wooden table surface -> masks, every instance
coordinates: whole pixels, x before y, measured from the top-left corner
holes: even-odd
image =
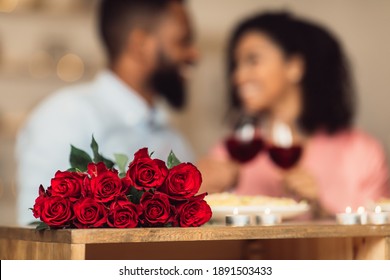
[[[75,259],[98,258],[91,248],[104,248],[109,251],[124,251],[125,246],[132,246],[131,252],[147,252],[146,248],[152,248],[149,252],[156,252],[156,246],[165,246],[169,248],[179,248],[180,252],[195,250],[200,247],[213,248],[214,254],[210,254],[196,258],[209,258],[214,255],[219,258],[215,253],[221,250],[222,257],[228,257],[222,253],[223,249],[230,254],[229,258],[234,258],[231,250],[226,248],[235,244],[237,250],[241,250],[242,244],[251,244],[257,248],[259,243],[262,242],[261,250],[264,258],[289,259],[315,259],[319,258],[328,259],[390,259],[390,225],[340,225],[330,222],[315,222],[303,224],[285,224],[274,226],[259,226],[231,227],[211,225],[198,228],[147,228],[125,229],[74,229],[37,231],[33,228],[21,228],[0,226],[0,259],[40,259],[44,258],[53,259]],[[143,255],[139,258],[159,258],[158,255]],[[129,258],[129,255],[124,256],[113,255],[112,258]],[[181,258],[180,254],[174,254],[171,258]],[[102,258],[110,256],[105,251]],[[244,255],[236,253],[236,258]],[[191,248],[187,248],[188,244],[193,244]],[[250,258],[246,252],[244,258]],[[253,247],[246,250],[253,251]],[[184,258],[191,258],[191,254]],[[215,243],[220,245],[215,247]]]
[[[124,229],[82,229],[48,230],[39,232],[32,228],[0,227],[0,238],[6,238],[11,236],[15,239],[29,241],[49,242],[75,244],[123,243],[144,242],[169,242],[192,241],[242,240],[261,239],[280,239],[303,238],[357,237],[369,237],[390,236],[390,225],[340,225],[329,223],[309,223],[305,224],[289,224],[274,226],[255,226],[237,227],[215,226],[204,226],[200,228],[146,228]]]

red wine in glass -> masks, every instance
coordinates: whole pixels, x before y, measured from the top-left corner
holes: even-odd
[[[302,147],[297,145],[294,145],[290,147],[286,147],[272,146],[268,148],[269,155],[273,162],[281,168],[284,169],[289,169],[295,165],[299,160],[302,154]]]
[[[294,140],[294,132],[293,134],[294,125],[293,125],[278,121],[274,121],[272,129],[272,136],[273,144],[268,148],[268,152],[271,159],[276,165],[283,169],[289,169],[293,167],[299,160],[302,154],[302,146],[297,144]]]
[[[264,143],[261,138],[257,136],[250,140],[246,141],[239,138],[235,136],[231,136],[225,141],[226,147],[231,157],[235,160],[241,163],[245,163],[250,161],[255,158],[258,153],[264,148]]]
[[[257,127],[257,119],[249,117],[243,117],[241,121],[235,130],[234,134],[230,137],[226,139],[225,144],[231,158],[241,163],[245,163],[250,161],[255,158],[258,153],[264,148],[264,142],[260,136]]]

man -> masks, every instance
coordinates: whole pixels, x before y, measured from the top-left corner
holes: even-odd
[[[90,83],[71,87],[61,90],[48,98],[33,112],[18,138],[16,154],[18,165],[19,196],[18,200],[19,224],[25,224],[33,220],[32,215],[28,208],[32,206],[37,195],[38,185],[43,184],[47,187],[56,170],[66,170],[69,166],[70,144],[89,152],[92,134],[99,144],[102,154],[112,158],[114,153],[124,153],[131,156],[138,148],[146,147],[155,152],[156,157],[165,158],[171,149],[184,161],[193,160],[190,149],[179,135],[169,127],[163,113],[157,105],[160,96],[164,97],[174,108],[182,108],[185,102],[183,74],[188,66],[196,61],[197,54],[193,45],[191,25],[183,1],[175,0],[103,0],[100,9],[99,29],[108,57],[109,63],[107,69],[103,71]]]

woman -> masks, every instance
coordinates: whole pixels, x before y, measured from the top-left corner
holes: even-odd
[[[256,16],[241,23],[234,32],[229,46],[229,77],[231,81],[231,102],[233,111],[244,111],[250,115],[261,115],[265,125],[262,129],[264,138],[269,141],[273,124],[283,123],[295,128],[293,134],[303,147],[303,153],[298,163],[292,168],[286,171],[276,166],[271,160],[267,152],[261,152],[250,162],[243,164],[234,163],[228,153],[223,142],[213,149],[208,158],[199,163],[204,179],[204,190],[211,192],[233,191],[239,194],[282,196],[290,196],[310,202],[326,213],[336,213],[344,210],[348,205],[355,209],[388,194],[388,171],[383,149],[377,141],[365,133],[351,126],[354,112],[354,94],[345,57],[338,41],[325,29],[312,23],[296,18],[284,13],[273,13]]]

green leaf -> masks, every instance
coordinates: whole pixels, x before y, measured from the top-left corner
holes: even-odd
[[[121,175],[126,174],[126,169],[129,159],[127,155],[121,154],[114,154],[116,164],[118,167],[120,174]]]
[[[38,221],[33,221],[29,223],[28,222],[28,226],[37,226],[42,222],[40,221],[36,220]],[[34,210],[31,208],[29,208],[29,210]]]
[[[41,231],[50,229],[50,228],[47,224],[43,222],[39,222],[39,223],[36,228],[36,231]]]
[[[139,204],[140,202],[140,200],[144,193],[144,191],[137,190],[135,187],[131,187],[130,190],[129,196],[128,196],[130,201],[135,204]]]
[[[109,169],[114,167],[115,163],[113,161],[106,158],[103,158],[103,161],[104,163]]]
[[[70,168],[66,170],[69,172],[82,172],[80,169],[76,168]]]
[[[85,172],[87,169],[88,164],[92,162],[92,158],[84,151],[77,148],[72,145],[71,144],[70,162],[71,168],[74,168],[79,170],[83,172]]]
[[[169,227],[167,228],[172,227],[173,227],[173,224],[171,223],[166,223],[168,224],[164,224],[163,227]]]
[[[95,163],[103,161],[100,154],[99,153],[99,147],[93,135],[92,138],[92,139],[90,147],[91,147],[93,154],[93,159]]]
[[[92,139],[90,147],[91,147],[93,154],[93,160],[95,163],[102,162],[108,167],[106,168],[112,168],[115,164],[114,162],[102,156],[99,152],[99,147],[95,139],[94,140],[94,136],[92,136]]]
[[[168,157],[167,162],[167,167],[170,169],[180,164],[181,163],[180,161],[173,152],[174,151],[171,151]]]

